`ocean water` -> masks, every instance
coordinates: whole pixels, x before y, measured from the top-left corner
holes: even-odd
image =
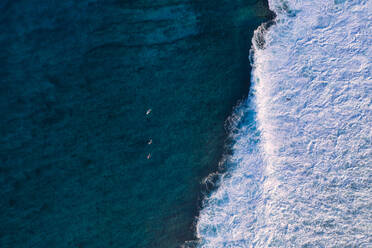
[[[201,183],[202,179],[215,170],[223,152],[226,135],[225,122],[237,101],[248,94],[250,78],[249,51],[254,30],[271,15],[265,0],[204,0],[200,1],[186,0],[60,0],[1,0],[0,8],[0,248],[72,248],[175,248],[195,237],[195,218],[198,214],[202,192],[206,190]]]
[[[231,145],[232,154],[225,157],[226,173],[220,175],[216,190],[205,200],[197,224],[198,247],[372,247],[372,144],[371,140],[372,112],[372,14],[372,2],[367,0],[287,0],[269,0],[270,9],[276,13],[275,23],[268,28],[263,25],[255,32],[252,59],[253,66],[252,89],[247,100],[239,105],[231,118],[230,137],[234,141]]]

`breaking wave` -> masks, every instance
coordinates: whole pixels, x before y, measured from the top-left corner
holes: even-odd
[[[263,26],[256,31],[253,48],[252,89],[247,101],[238,107],[232,117],[232,153],[227,160],[227,172],[220,176],[217,189],[205,200],[197,222],[196,230],[200,248],[239,247],[372,247],[372,148],[371,144],[372,108],[372,28],[372,1],[364,0],[270,0],[269,6],[277,14],[275,24],[266,30]]]

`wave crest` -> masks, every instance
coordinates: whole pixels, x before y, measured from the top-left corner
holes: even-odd
[[[303,0],[291,1],[270,0],[270,8],[277,13],[276,24],[268,29],[262,26],[256,31],[253,42],[253,83],[251,95],[236,111],[239,121],[232,133],[235,141],[232,154],[227,160],[228,171],[221,176],[218,189],[206,199],[197,224],[197,235],[200,240],[199,247],[347,247],[367,247],[372,245],[372,219],[370,214],[372,207],[372,160],[371,132],[372,114],[372,80],[371,76],[372,38],[371,28],[372,20],[370,13],[371,1],[363,0],[307,1]]]

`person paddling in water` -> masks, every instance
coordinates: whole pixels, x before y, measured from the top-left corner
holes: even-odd
[[[150,112],[151,114],[152,109],[151,108],[146,111],[146,115],[149,119]],[[152,139],[150,138],[147,143],[149,145],[153,144],[152,143]],[[150,152],[147,156],[147,159],[150,160],[151,158],[151,154]]]

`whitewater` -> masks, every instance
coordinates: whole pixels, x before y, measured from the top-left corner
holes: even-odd
[[[263,24],[254,34],[252,52],[252,88],[247,100],[241,103],[230,118],[231,153],[225,160],[226,172],[219,176],[218,188],[205,199],[196,226],[196,234],[199,240],[198,247],[203,248],[242,247],[372,247],[372,146],[371,138],[372,116],[372,3],[367,0],[269,0],[270,9],[276,13],[274,24],[267,28]]]

